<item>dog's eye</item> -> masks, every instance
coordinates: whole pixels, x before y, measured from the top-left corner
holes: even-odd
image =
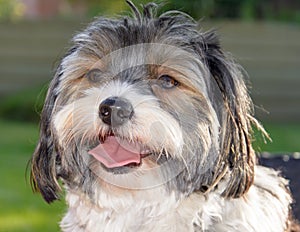
[[[165,88],[166,89],[170,89],[175,87],[179,85],[179,82],[175,80],[175,79],[168,75],[163,75],[161,76],[160,76],[158,80],[161,87]]]
[[[100,80],[102,71],[101,70],[96,68],[97,69],[93,69],[91,70],[87,73],[86,74],[87,79],[91,82],[98,82]]]

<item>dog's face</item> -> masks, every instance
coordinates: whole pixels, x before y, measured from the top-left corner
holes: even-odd
[[[142,16],[132,4],[135,18],[125,18],[118,20],[99,18],[85,30],[74,37],[73,46],[62,60],[49,89],[42,114],[40,140],[32,159],[32,178],[35,188],[41,192],[47,202],[57,199],[59,188],[58,180],[60,177],[69,188],[79,188],[86,193],[90,192],[95,184],[106,184],[128,189],[142,189],[163,185],[167,190],[182,194],[188,194],[194,191],[210,191],[226,174],[231,176],[223,196],[238,197],[247,191],[253,180],[254,157],[251,145],[251,104],[238,66],[222,52],[214,32],[203,33],[197,32],[197,25],[183,14],[166,13],[157,18],[152,16],[153,3],[145,6]]]

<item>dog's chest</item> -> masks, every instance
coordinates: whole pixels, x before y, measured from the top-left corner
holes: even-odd
[[[67,232],[71,231],[74,232],[83,231],[87,232],[92,231],[146,231],[193,231],[192,227],[192,214],[186,215],[182,215],[178,210],[178,202],[171,196],[150,204],[146,201],[132,201],[132,199],[114,199],[116,202],[106,202],[106,207],[100,207],[95,204],[93,204],[82,195],[78,195],[73,193],[68,193],[66,198],[69,206],[68,211],[61,222],[61,229]]]
[[[284,187],[285,180],[278,177],[275,171],[257,166],[255,182],[248,192],[244,197],[233,199],[225,199],[220,195],[227,183],[220,184],[218,189],[205,195],[196,192],[186,197],[180,199],[176,198],[174,194],[168,194],[160,188],[154,188],[150,190],[116,193],[116,191],[101,191],[95,187],[95,193],[98,193],[97,201],[92,203],[87,196],[82,193],[68,190],[66,198],[69,208],[67,213],[61,223],[61,230],[67,232],[96,232],[107,231],[112,232],[141,231],[145,232],[152,231],[200,231],[204,232],[208,231],[221,232],[233,231],[278,232],[285,231],[286,227],[286,219],[288,215],[288,209],[287,205],[291,203],[291,199]]]

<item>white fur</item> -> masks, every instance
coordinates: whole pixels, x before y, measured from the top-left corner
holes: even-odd
[[[193,193],[189,197],[177,199],[174,194],[167,194],[162,186],[144,190],[135,191],[116,187],[104,184],[97,186],[94,195],[96,202],[91,202],[88,197],[79,192],[68,191],[66,198],[69,208],[67,213],[61,223],[62,230],[66,232],[95,231],[108,231],[112,232],[125,231],[198,231],[220,232],[233,231],[239,232],[241,231],[262,232],[283,232],[286,228],[286,220],[288,216],[288,206],[291,202],[291,196],[285,191],[286,180],[278,176],[277,172],[271,169],[257,166],[254,184],[246,195],[241,198],[235,199],[225,199],[220,195],[226,184],[226,180],[220,182],[216,190],[205,195],[201,193]]]

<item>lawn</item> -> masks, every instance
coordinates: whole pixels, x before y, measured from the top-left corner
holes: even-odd
[[[65,208],[63,201],[57,202],[50,205],[46,204],[39,195],[33,194],[29,183],[25,175],[27,164],[34,149],[38,134],[36,124],[13,122],[4,120],[0,120],[0,126],[1,130],[0,137],[0,154],[1,158],[0,167],[1,182],[0,195],[0,231],[10,232],[15,231],[28,231],[33,232],[44,231],[59,231],[58,223],[64,212]],[[261,151],[280,152],[291,152],[300,151],[299,147],[300,129],[300,124],[288,124],[284,125],[272,124],[265,124],[266,128],[273,138],[273,143],[263,144],[258,138],[258,146]]]
[[[0,120],[0,126],[1,130],[0,137],[0,155],[1,159],[0,166],[1,183],[0,188],[0,231],[10,232],[15,231],[31,231],[29,232],[48,231],[59,231],[58,222],[64,211],[64,205],[62,202],[58,202],[51,205],[46,204],[39,195],[33,194],[28,179],[25,174],[27,165],[30,158],[37,139],[37,127],[33,124],[4,121]]]

